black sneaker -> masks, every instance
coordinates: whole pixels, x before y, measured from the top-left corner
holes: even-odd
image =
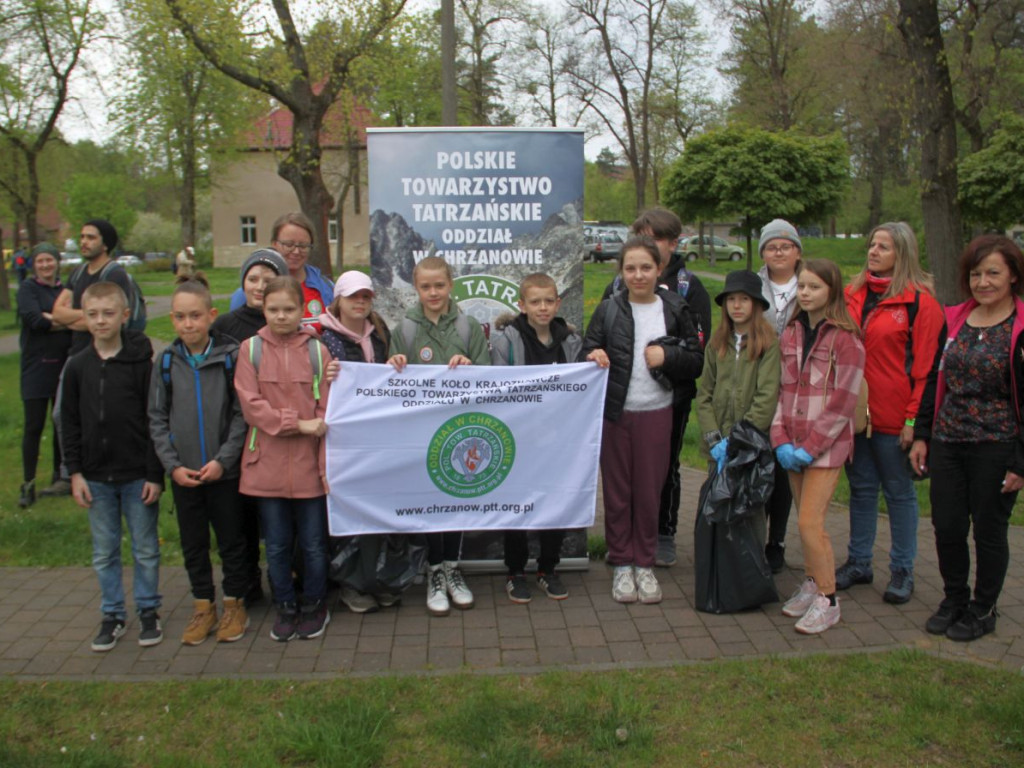
[[[91,649],[97,652],[105,652],[113,649],[116,645],[119,638],[125,634],[125,621],[111,614],[105,614],[99,632],[92,642]]]
[[[520,604],[526,604],[530,602],[532,598],[529,586],[524,574],[519,573],[509,575],[506,582],[506,591],[510,600],[515,603]]]
[[[835,573],[836,587],[837,590],[848,590],[852,585],[863,584],[871,584],[873,581],[873,571],[870,563],[861,563],[851,560],[847,560],[845,564],[836,569]]]
[[[69,480],[59,479],[53,482],[48,488],[44,489],[39,492],[39,497],[54,497],[67,496],[71,494],[71,484]]]
[[[20,486],[19,499],[18,504],[20,508],[27,508],[33,505],[36,499],[35,483],[33,479],[24,483]]]
[[[938,635],[945,635],[948,629],[954,624],[959,621],[966,607],[960,605],[949,605],[942,603],[934,614],[926,622],[925,628],[928,633]]]
[[[549,598],[557,600],[562,600],[568,598],[568,590],[563,584],[560,578],[556,572],[546,573],[542,572],[538,572],[538,584],[542,587]]]
[[[322,635],[330,621],[330,614],[324,601],[320,600],[316,604],[302,606],[296,631],[300,639],[312,639]]]
[[[979,606],[972,604],[962,614],[959,620],[949,626],[946,632],[946,637],[956,642],[968,642],[979,638],[994,631],[998,614],[994,606],[983,613]]]
[[[772,574],[778,574],[782,572],[786,566],[784,544],[772,542],[768,542],[765,548],[765,555]]]
[[[283,603],[278,606],[278,613],[277,618],[271,630],[270,635],[273,640],[281,642],[285,642],[295,637],[298,623],[298,612],[295,603]]]
[[[145,647],[155,646],[160,643],[163,639],[162,625],[156,609],[148,609],[141,612],[140,617],[140,632],[138,640],[139,645]]]

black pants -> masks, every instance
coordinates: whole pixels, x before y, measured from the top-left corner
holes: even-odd
[[[258,499],[251,496],[240,494],[246,568],[251,586],[259,585],[261,579],[260,560],[260,532]]]
[[[427,557],[429,565],[438,565],[445,561],[457,562],[460,558],[463,532],[459,531],[448,531],[424,534],[427,544]]]
[[[658,534],[674,537],[677,531],[681,489],[680,466],[679,456],[692,402],[692,398],[688,398],[672,408],[672,429],[670,441],[670,460],[668,473],[662,488],[659,512]]]
[[[788,472],[776,461],[774,476],[774,490],[766,505],[765,510],[768,523],[768,535],[767,539],[768,543],[780,544],[784,543],[789,518],[793,500],[792,492],[790,486]]]
[[[528,532],[524,530],[506,530],[504,536],[504,560],[509,572],[514,574],[524,572],[529,556],[528,539]],[[565,530],[546,530],[537,531],[540,544],[540,553],[538,559],[538,572],[550,574],[554,571],[560,559],[560,553]]]
[[[930,460],[932,517],[940,571],[944,583],[945,605],[966,607],[972,594],[969,586],[970,554],[967,538],[972,524],[976,559],[974,602],[985,611],[997,604],[1009,563],[1008,522],[1018,493],[1001,493],[1002,482],[1015,450],[1015,441],[987,443],[945,443],[937,440],[932,442]]]
[[[36,475],[40,449],[41,438],[47,422],[47,406],[55,403],[55,398],[32,398],[23,400],[24,414],[24,429],[22,442],[23,480],[27,482],[34,479]],[[61,452],[55,424],[53,430],[53,465],[52,480],[56,482],[60,477]]]
[[[245,597],[250,579],[246,561],[241,504],[237,477],[193,488],[187,488],[172,482],[171,486],[176,508],[184,560],[194,599],[214,600],[215,595],[210,550],[210,531],[211,525],[216,536],[223,572],[223,594],[230,597]]]

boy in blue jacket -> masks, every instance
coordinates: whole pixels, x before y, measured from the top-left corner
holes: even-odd
[[[233,642],[242,638],[249,623],[243,599],[249,585],[249,566],[246,561],[242,506],[239,491],[240,461],[246,428],[233,384],[233,373],[239,346],[233,339],[211,335],[210,328],[217,313],[204,275],[181,276],[172,298],[171,319],[178,337],[155,361],[149,401],[150,430],[158,457],[171,478],[184,558],[194,599],[194,613],[182,636],[183,644],[199,645],[216,629],[218,642]],[[218,624],[212,566],[209,553],[211,525],[215,533],[223,569],[223,613]]]

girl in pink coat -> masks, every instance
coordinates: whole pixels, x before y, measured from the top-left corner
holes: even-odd
[[[272,640],[287,641],[296,636],[305,639],[320,636],[331,618],[325,602],[327,573],[326,486],[322,437],[326,433],[325,416],[329,383],[323,375],[331,356],[326,347],[301,325],[304,305],[302,287],[292,276],[272,278],[264,291],[264,309],[267,325],[240,346],[235,384],[242,410],[250,430],[243,453],[240,491],[258,498],[261,524],[265,539],[269,578],[279,613],[271,631]],[[292,553],[295,532],[303,558],[303,596],[300,610],[292,578]]]
[[[840,610],[835,594],[834,554],[824,525],[826,513],[838,482],[840,470],[853,453],[854,417],[866,357],[858,328],[846,311],[841,273],[835,264],[825,259],[805,260],[798,275],[797,293],[800,310],[786,327],[780,339],[781,369],[780,399],[770,431],[778,462],[786,469],[797,506],[799,528],[805,559],[806,579],[782,608],[782,614],[799,619],[795,628],[799,633],[818,634],[839,622]]]

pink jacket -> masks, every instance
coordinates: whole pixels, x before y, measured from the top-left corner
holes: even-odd
[[[865,359],[864,345],[856,335],[839,329],[828,321],[823,324],[802,368],[801,364],[805,327],[797,320],[786,327],[780,340],[781,364],[781,384],[779,404],[772,422],[771,440],[774,447],[789,443],[808,452],[814,459],[812,468],[840,468],[853,454],[853,419],[863,374]]]
[[[306,329],[286,337],[277,336],[264,326],[257,334],[264,340],[258,375],[250,359],[251,340],[245,340],[240,348],[235,376],[235,386],[246,422],[250,427],[242,457],[240,492],[257,497],[313,498],[327,493],[324,446],[321,439],[298,433],[298,420],[325,417],[329,385],[326,379],[320,383],[320,400],[314,399],[313,370],[306,339],[316,334]],[[325,366],[332,359],[326,347],[319,342]]]

